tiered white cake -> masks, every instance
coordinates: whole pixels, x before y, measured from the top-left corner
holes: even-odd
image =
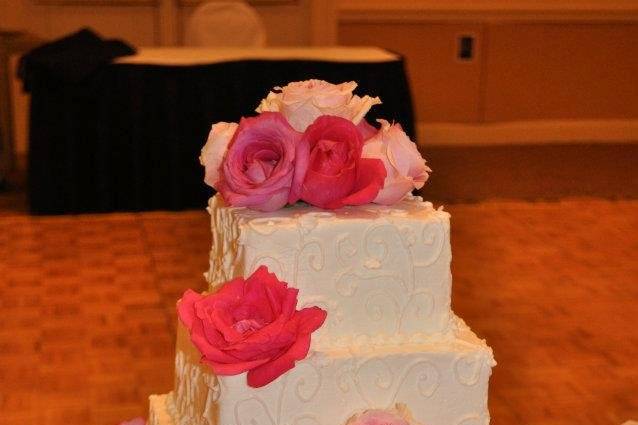
[[[166,395],[151,396],[149,423],[153,425],[179,424],[184,425],[343,425],[354,414],[366,409],[385,409],[400,403],[406,405],[415,420],[425,425],[472,425],[490,423],[487,402],[489,376],[495,363],[491,349],[481,340],[450,310],[451,292],[449,214],[416,197],[410,197],[390,207],[371,204],[328,211],[299,204],[270,213],[224,205],[218,194],[208,203],[212,221],[213,244],[207,276],[211,291],[234,277],[250,275],[258,266],[265,265],[282,280],[299,289],[299,307],[317,305],[328,312],[326,322],[312,337],[310,353],[291,370],[264,387],[252,388],[247,385],[245,373],[233,376],[215,376],[208,366],[201,364],[199,352],[194,348],[184,327],[179,325],[176,353],[175,389]]]

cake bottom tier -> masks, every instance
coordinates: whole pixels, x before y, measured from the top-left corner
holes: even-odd
[[[159,395],[151,395],[149,398],[149,415],[147,425],[175,425],[179,423],[183,423],[185,421],[173,421],[173,414],[169,413],[169,403],[172,403],[173,392]]]
[[[174,391],[166,395],[150,396],[149,425],[344,425],[352,415],[366,409],[384,409],[393,407],[397,403],[405,404],[415,420],[424,425],[484,425],[490,423],[487,405],[488,383],[494,361],[491,349],[470,330],[461,320],[457,319],[457,336],[399,345],[356,345],[346,348],[335,348],[312,351],[306,359],[297,363],[296,367],[265,387],[253,388],[247,386],[245,374],[233,376],[215,376],[208,367],[200,363],[200,353],[191,345],[186,330],[180,325],[176,353],[176,382]]]

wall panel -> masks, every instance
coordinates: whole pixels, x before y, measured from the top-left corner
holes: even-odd
[[[155,45],[158,29],[155,22],[156,8],[152,6],[110,5],[86,5],[78,4],[52,5],[39,3],[34,0],[12,0],[0,8],[0,27],[24,30],[44,39],[52,39],[62,36],[86,26],[90,26],[106,37],[119,37],[129,41],[135,45]],[[1,14],[5,10],[11,11],[5,15]]]
[[[485,91],[485,120],[489,122],[515,120],[546,119],[579,119],[638,118],[638,24],[617,23],[514,23],[490,24],[488,28],[488,52],[486,56]]]
[[[475,122],[480,119],[480,107],[481,43],[482,25],[467,23],[378,23],[341,22],[339,26],[339,44],[348,45],[375,45],[393,50],[405,55],[416,109],[417,121]],[[457,40],[459,35],[470,34],[476,37],[475,59],[469,62],[462,62],[457,59]]]

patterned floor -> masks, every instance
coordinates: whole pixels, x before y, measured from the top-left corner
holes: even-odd
[[[167,391],[172,385],[173,342],[175,323],[174,302],[186,287],[202,289],[209,245],[208,217],[202,212],[124,214],[84,216],[33,217],[11,212],[0,215],[0,425],[117,424],[119,420],[145,414],[148,394]],[[498,365],[491,380],[490,407],[494,424],[619,424],[638,415],[638,260],[638,201],[574,200],[548,203],[500,202],[449,206],[453,216],[454,310],[494,347]]]

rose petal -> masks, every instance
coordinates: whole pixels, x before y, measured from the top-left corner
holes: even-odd
[[[235,342],[243,340],[244,336],[233,327],[234,323],[229,315],[229,313],[220,309],[213,309],[210,319],[211,321],[211,325],[215,327],[219,331],[223,337],[225,341],[231,344]]]
[[[200,294],[195,292],[190,289],[187,289],[180,300],[177,305],[178,316],[181,321],[189,331],[192,328],[193,322],[196,316],[194,306],[195,302],[196,302],[203,298]]]
[[[191,335],[191,341],[193,344],[199,351],[203,359],[212,362],[235,363],[238,359],[213,345],[202,335],[203,332],[198,332]]]
[[[360,158],[357,169],[357,179],[355,185],[354,191],[349,195],[332,203],[327,204],[326,208],[334,209],[339,208],[345,205],[362,205],[373,201],[383,186],[386,175],[386,170],[381,160],[374,159]]]
[[[302,186],[309,166],[310,148],[308,140],[299,139],[296,147],[294,175],[291,185],[288,203],[293,204],[301,198]]]
[[[205,358],[202,358],[201,362],[210,365],[214,373],[221,376],[236,375],[250,370],[260,366],[271,360],[267,358],[250,361],[230,363],[220,363],[209,360]]]
[[[367,120],[363,119],[362,119],[357,126],[357,129],[360,133],[364,142],[368,140],[377,134],[379,130],[368,122]]]
[[[382,205],[392,205],[402,200],[407,194],[413,190],[415,186],[414,182],[411,178],[400,176],[393,179],[380,190],[373,202]]]
[[[219,170],[227,150],[229,144],[238,126],[237,123],[218,122],[212,126],[206,143],[202,149],[200,157],[200,162],[205,168],[205,183],[214,188],[219,180]]]
[[[284,373],[293,368],[296,360],[300,360],[306,357],[310,346],[310,335],[300,335],[293,345],[283,354],[279,357],[269,362],[250,370],[247,375],[247,381],[249,386],[255,388],[263,387],[273,381]]]
[[[297,319],[299,321],[298,326],[298,332],[301,333],[310,334],[320,328],[323,324],[327,316],[327,312],[319,307],[309,307],[301,310],[296,313]]]

